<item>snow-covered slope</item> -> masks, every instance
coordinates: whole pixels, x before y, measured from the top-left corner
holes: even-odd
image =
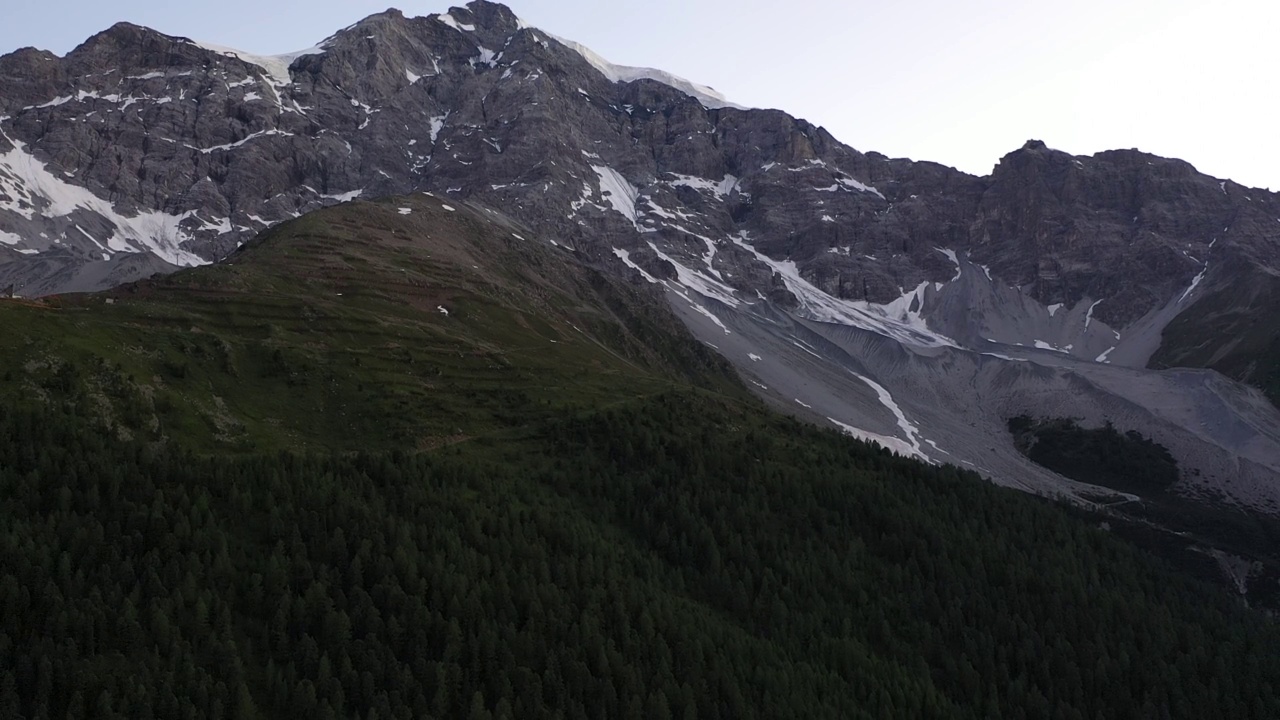
[[[515,25],[522,30],[532,30],[557,42],[579,55],[609,80],[616,83],[625,83],[644,79],[653,80],[670,86],[696,99],[709,109],[730,108],[747,109],[731,102],[719,92],[710,87],[696,83],[662,70],[651,68],[626,66],[614,64],[583,44],[561,37],[536,27],[520,18],[514,17]],[[477,25],[459,19],[453,15],[454,9],[448,12],[424,16],[435,20],[461,32],[476,33]]]
[[[289,85],[292,81],[289,70],[292,63],[299,57],[324,53],[325,42],[309,48],[289,53],[267,56],[257,55],[232,48],[210,43],[198,41],[192,41],[198,46],[211,51],[236,57],[245,62],[263,68],[272,84],[277,87]]]
[[[677,89],[693,97],[710,109],[730,108],[747,109],[730,101],[720,93],[712,88],[685,79],[658,69],[617,65],[610,62],[586,46],[542,31],[545,34],[580,55],[609,80],[616,83],[623,83],[646,79],[657,81]]]
[[[182,244],[194,236],[185,229],[221,229],[226,220],[207,221],[200,219],[194,211],[174,215],[156,211],[146,211],[127,214],[85,188],[72,184],[50,172],[44,163],[32,156],[22,142],[10,138],[0,129],[0,137],[11,144],[11,149],[0,155],[0,209],[14,213],[9,222],[17,224],[34,221],[39,217],[45,227],[55,222],[63,231],[54,237],[46,230],[33,237],[28,232],[21,235],[0,229],[0,243],[16,247],[21,243],[20,253],[31,255],[69,240],[82,241],[87,238],[106,261],[117,253],[150,253],[175,266],[197,266],[208,262],[182,248]]]

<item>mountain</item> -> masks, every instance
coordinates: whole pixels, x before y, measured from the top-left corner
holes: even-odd
[[[663,295],[690,331],[734,364],[746,383],[778,408],[929,462],[972,468],[1000,483],[1174,529],[1193,546],[1264,563],[1280,559],[1275,541],[1226,542],[1211,522],[1186,532],[1188,502],[1253,539],[1280,513],[1280,425],[1273,328],[1264,320],[1273,301],[1280,198],[1203,175],[1186,163],[1129,150],[1076,158],[1033,141],[1004,157],[989,177],[974,177],[943,166],[855,151],[816,126],[778,111],[740,108],[713,90],[659,71],[615,66],[582,47],[530,27],[504,6],[480,0],[442,14],[410,18],[395,10],[369,17],[304,51],[265,58],[122,24],[98,34],[63,58],[27,48],[0,59],[0,247],[0,282],[30,296],[106,288],[153,274],[223,259],[261,232],[333,203],[422,192],[504,214],[554,251],[634,284],[633,292]],[[1180,480],[1158,491],[1138,494],[1031,462],[1009,430],[1009,420],[1023,416],[1134,433],[1169,450]]]
[[[420,192],[324,208],[276,225],[216,265],[187,269],[102,293],[1,301],[0,394],[0,717],[469,718],[597,716],[738,718],[1275,717],[1279,711],[1280,635],[1273,621],[1223,591],[1140,552],[1120,536],[1143,528],[990,484],[972,470],[929,465],[771,411],[745,389],[730,365],[694,338],[650,289],[598,271],[494,208]],[[1212,558],[1166,552],[1200,575],[1214,572]]]

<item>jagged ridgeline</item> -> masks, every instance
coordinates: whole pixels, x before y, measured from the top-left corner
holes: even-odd
[[[264,228],[340,200],[428,190],[495,206],[622,274],[631,265],[696,292],[768,298],[811,317],[848,319],[858,302],[879,319],[928,329],[966,348],[1022,357],[1025,346],[1095,364],[1211,367],[1277,394],[1273,328],[1248,321],[1274,304],[1280,196],[1199,173],[1186,162],[1123,149],[1077,158],[1033,140],[1004,158],[987,177],[974,177],[947,167],[854,150],[823,129],[779,111],[737,107],[715,91],[661,71],[612,65],[588,49],[530,26],[503,5],[478,0],[447,12],[415,17],[393,9],[369,17],[304,50],[268,58],[122,23],[90,38],[63,57],[27,47],[0,58],[0,287],[12,282],[23,295],[107,288],[148,274],[218,260]]]
[[[469,718],[582,717],[708,718],[1277,717],[1280,632],[1219,590],[1174,572],[1082,518],[954,467],[933,467],[769,412],[651,296],[580,266],[572,256],[489,209],[417,194],[376,203],[352,202],[284,224],[218,266],[194,269],[102,294],[0,304],[6,398],[0,416],[0,717]]]

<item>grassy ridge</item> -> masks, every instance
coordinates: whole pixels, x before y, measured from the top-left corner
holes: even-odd
[[[513,231],[467,208],[448,212],[436,198],[421,196],[387,203],[354,203],[320,212],[279,227],[233,256],[226,264],[183,272],[98,295],[64,297],[46,304],[0,303],[0,360],[10,371],[1,391],[17,404],[62,397],[74,403],[124,437],[180,441],[184,446],[219,452],[317,448],[363,449],[430,448],[524,424],[532,418],[563,407],[590,407],[614,398],[650,394],[678,382],[697,382],[731,393],[741,393],[723,361],[698,345],[680,341],[683,330],[653,299],[570,260],[563,251],[520,240]]]

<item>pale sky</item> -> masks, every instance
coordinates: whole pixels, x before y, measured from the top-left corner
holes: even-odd
[[[1203,172],[1250,186],[1280,190],[1280,3],[1257,0],[1061,0],[1052,4],[1030,0],[885,0],[875,3],[858,0],[653,0],[620,2],[576,0],[511,0],[508,4],[528,23],[587,45],[614,63],[660,68],[715,88],[740,105],[778,108],[816,123],[858,150],[939,162],[982,176],[1002,157],[1033,137],[1075,155],[1128,147],[1189,161]],[[29,45],[63,54],[88,37],[120,20],[260,54],[275,54],[307,47],[363,17],[395,5],[411,16],[446,11],[454,0],[221,0],[215,3],[144,0],[42,0],[7,9],[0,31],[0,54]]]

